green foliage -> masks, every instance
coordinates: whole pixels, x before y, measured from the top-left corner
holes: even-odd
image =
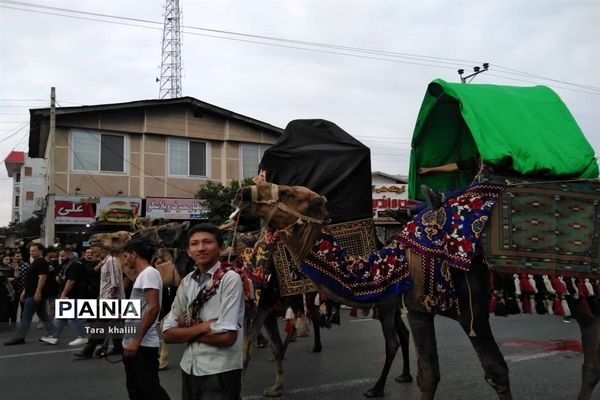
[[[4,227],[0,227],[0,235],[7,235],[13,233],[15,234],[17,238],[23,239],[27,239],[36,238],[41,236],[41,232],[42,218],[35,215],[25,221],[18,223],[10,222],[8,226]]]
[[[209,181],[196,193],[195,197],[207,201],[209,210],[208,215],[209,222],[219,225],[223,224],[234,209],[231,205],[232,200],[239,189],[253,184],[252,179],[248,178],[241,182],[233,180],[229,186],[225,186],[220,183]]]

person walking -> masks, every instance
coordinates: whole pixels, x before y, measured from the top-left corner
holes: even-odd
[[[158,372],[158,357],[160,342],[158,330],[159,316],[162,293],[162,282],[160,274],[150,263],[159,244],[135,238],[125,246],[124,253],[125,259],[129,266],[134,267],[137,275],[131,291],[130,299],[141,300],[141,320],[126,320],[126,328],[135,327],[135,334],[126,333],[123,339],[123,362],[125,366],[126,378],[126,387],[131,400],[158,400],[169,399],[168,395],[160,383]]]
[[[39,243],[35,243],[30,246],[30,257],[33,260],[26,278],[25,284],[25,288],[21,295],[21,298],[24,304],[24,309],[20,326],[15,337],[4,342],[4,345],[12,345],[25,344],[25,339],[30,327],[34,312],[37,314],[40,319],[45,325],[48,335],[52,332],[53,328],[52,319],[48,314],[46,306],[47,300],[47,295],[45,291],[45,287],[49,271],[48,264],[43,256],[45,250],[43,245]]]
[[[77,299],[85,299],[86,295],[86,285],[83,266],[74,256],[73,252],[69,247],[59,252],[60,269],[57,277],[60,285],[59,296],[60,299],[75,299],[76,303],[75,307],[77,310]],[[51,335],[40,338],[41,341],[54,345],[58,343],[59,338],[68,321],[67,319],[55,319],[54,324],[54,329]],[[77,330],[78,337],[68,343],[71,346],[76,346],[88,343],[84,322],[76,316],[72,321]]]
[[[195,270],[184,278],[179,287],[171,310],[163,323],[163,337],[166,343],[187,343],[180,364],[182,371],[182,400],[239,400],[241,391],[244,302],[242,277],[230,266],[219,262],[219,256],[223,248],[223,239],[221,230],[213,224],[198,224],[190,229],[187,238],[187,252],[196,265]]]
[[[121,270],[119,260],[105,248],[99,245],[94,247],[94,252],[101,258],[100,267],[100,284],[99,299],[124,299],[125,295],[123,283],[123,279]],[[88,358],[92,356],[96,347],[104,342],[104,338],[89,338],[86,346],[81,351],[74,354],[77,357],[84,358]],[[113,336],[113,348],[110,352],[105,348],[101,347],[95,354],[101,357],[110,354],[122,354],[122,340]]]

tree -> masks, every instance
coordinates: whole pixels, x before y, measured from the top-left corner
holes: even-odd
[[[196,198],[206,200],[208,205],[208,218],[210,222],[219,225],[223,224],[234,209],[231,205],[231,203],[239,189],[253,184],[251,177],[241,182],[233,180],[229,186],[225,186],[220,183],[209,181],[203,186],[200,189],[195,195]]]

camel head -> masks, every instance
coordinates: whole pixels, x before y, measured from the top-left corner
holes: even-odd
[[[143,240],[153,241],[163,247],[172,248],[176,248],[182,241],[185,237],[185,233],[191,224],[187,221],[182,223],[175,222],[171,222],[160,225],[140,229],[133,233],[132,236],[140,237]]]
[[[305,187],[297,186],[278,185],[266,182],[261,182],[256,185],[242,188],[234,200],[234,206],[238,207],[242,213],[254,217],[261,218],[268,227],[279,233],[297,263],[301,261],[311,248],[320,233],[322,225],[327,223],[326,198]]]
[[[89,240],[90,247],[98,246],[102,247],[108,250],[119,251],[123,249],[131,237],[131,233],[126,231],[117,231],[119,232],[103,233],[97,233],[92,235]]]

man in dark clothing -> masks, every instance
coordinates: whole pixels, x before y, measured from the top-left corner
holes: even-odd
[[[48,314],[46,309],[47,295],[45,287],[49,271],[47,261],[43,258],[44,246],[38,243],[33,243],[30,248],[30,255],[33,260],[25,281],[25,287],[21,296],[24,303],[24,310],[20,327],[15,337],[4,342],[4,345],[9,345],[24,344],[26,336],[30,327],[34,312],[37,313],[38,317],[43,321],[49,335],[53,329],[52,319]]]
[[[87,298],[93,299],[97,299],[99,297],[100,287],[100,264],[98,259],[93,249],[89,248],[85,250],[83,257],[81,261],[83,265],[85,273],[86,288],[87,292],[86,294]]]
[[[60,286],[60,299],[85,299],[87,290],[83,266],[78,260],[74,258],[74,252],[70,249],[60,250],[59,259],[61,263],[58,279]],[[67,323],[66,319],[55,320],[54,328],[52,335],[43,337],[40,340],[53,345],[57,344],[60,336]],[[78,332],[78,337],[68,344],[74,346],[88,343],[87,342],[85,327],[83,321],[75,317],[72,321]]]

